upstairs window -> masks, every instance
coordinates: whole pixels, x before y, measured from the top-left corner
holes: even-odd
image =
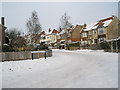
[[[95,33],[93,34],[97,34],[97,30],[92,31]]]
[[[99,28],[98,31],[99,36],[100,35],[105,34],[104,28]]]

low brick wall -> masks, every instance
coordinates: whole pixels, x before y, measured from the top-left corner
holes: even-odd
[[[79,47],[69,47],[69,50],[79,50],[81,48]]]
[[[21,60],[32,59],[32,56],[31,51],[26,51],[22,52],[1,52],[0,55],[2,58],[0,58],[0,62],[3,61],[12,61]],[[35,53],[34,55],[33,53],[33,58],[35,58],[35,59],[44,57],[45,54],[43,53]],[[52,50],[47,50],[46,52],[46,56],[49,57],[53,56],[52,55]]]

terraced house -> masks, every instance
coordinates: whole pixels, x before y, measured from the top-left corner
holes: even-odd
[[[80,33],[81,39],[81,46],[89,48],[98,48],[96,49],[100,48],[99,45],[99,44],[103,42],[108,41],[110,42],[112,39],[116,39],[120,37],[120,32],[119,34],[120,30],[119,28],[120,26],[117,24],[120,22],[118,18],[116,16],[113,16],[103,19],[100,20],[91,24],[85,26]],[[110,45],[110,47],[114,45],[111,45],[111,42],[109,45]]]

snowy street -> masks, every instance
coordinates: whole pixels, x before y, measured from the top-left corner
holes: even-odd
[[[110,53],[101,51],[83,50],[72,51],[64,50],[53,50],[53,56],[46,59],[43,58],[31,60],[17,61],[3,62],[2,67],[3,68],[2,72],[2,87],[5,88],[117,88],[118,86],[118,54],[114,53]]]

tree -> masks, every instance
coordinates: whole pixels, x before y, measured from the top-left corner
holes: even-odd
[[[42,28],[41,29],[41,24],[39,23],[39,19],[36,11],[34,11],[33,10],[32,15],[27,21],[26,25],[28,29],[28,32],[31,34],[37,34],[41,32]]]
[[[8,32],[6,32],[6,35],[9,39],[9,45],[14,48],[23,47],[25,44],[26,46],[26,39],[25,41],[24,37],[21,36],[21,32],[15,28],[8,30]]]
[[[66,29],[71,27],[73,25],[69,22],[70,18],[69,15],[68,17],[66,11],[64,14],[60,19],[60,24],[59,29]]]

